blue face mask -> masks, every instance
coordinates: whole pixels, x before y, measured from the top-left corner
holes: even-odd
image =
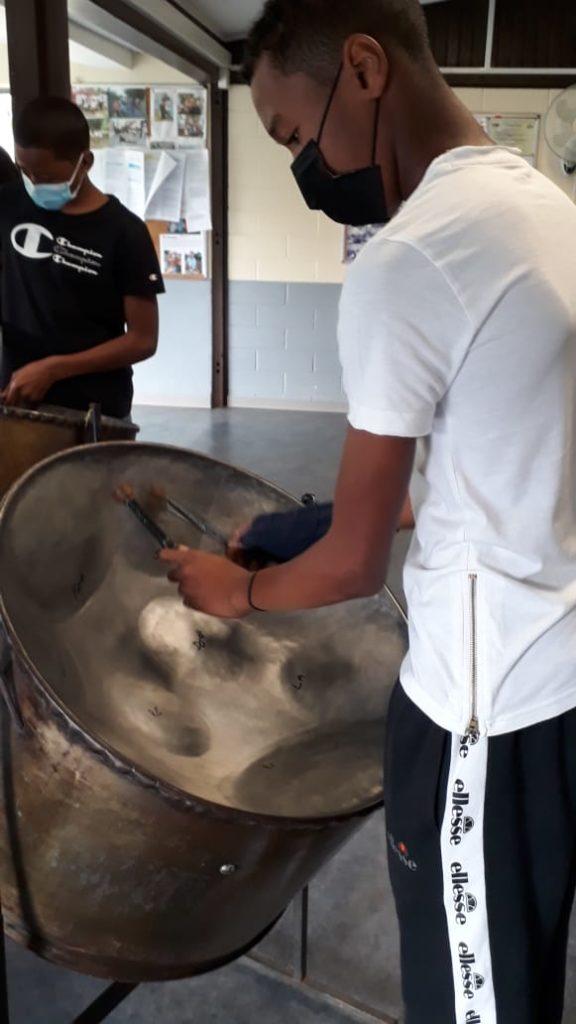
[[[34,184],[24,172],[23,176],[24,186],[29,196],[38,207],[50,211],[60,211],[78,196],[83,181],[82,177],[74,190],[72,186],[85,154],[81,154],[73,173],[68,182],[55,184]]]

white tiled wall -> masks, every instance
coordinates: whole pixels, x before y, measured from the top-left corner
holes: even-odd
[[[290,170],[290,156],[268,138],[253,109],[249,88],[235,85],[230,92],[230,272],[232,280],[271,282],[342,282],[343,231],[321,214],[311,213],[304,204]]]
[[[343,230],[322,215],[312,213],[305,207],[290,170],[290,156],[268,138],[254,111],[248,86],[233,86],[230,99],[230,277],[236,281],[339,283],[343,280],[344,268],[342,264]],[[474,113],[545,113],[557,92],[544,89],[458,89],[457,94]],[[568,178],[562,174],[559,161],[548,149],[541,131],[538,166],[576,200],[576,176]]]

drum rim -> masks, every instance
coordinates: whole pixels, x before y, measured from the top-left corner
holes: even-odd
[[[25,649],[14,627],[6,607],[0,582],[0,628],[4,629],[12,658],[16,657],[24,667],[38,692],[40,701],[48,701],[51,706],[51,716],[64,721],[67,732],[72,733],[76,741],[93,755],[104,761],[111,770],[118,774],[128,775],[145,788],[154,790],[164,799],[182,809],[235,824],[268,826],[288,831],[324,829],[331,826],[335,827],[370,815],[384,804],[383,785],[378,796],[364,800],[351,810],[322,816],[290,817],[245,810],[217,803],[188,792],[175,784],[159,778],[84,726],[74,712],[69,709],[35,665]],[[30,468],[11,487],[0,504],[0,534],[7,514],[20,489],[25,487],[34,476],[46,471],[52,463],[79,458],[88,451],[125,450],[134,453],[134,442],[122,441],[111,441],[79,446],[55,454]],[[198,456],[224,468],[239,471],[257,481],[265,484],[297,505],[299,501],[289,492],[253,472],[212,457],[201,451],[153,442],[136,442],[137,448]],[[383,591],[405,625],[407,621],[404,611],[389,587],[385,584]]]
[[[88,410],[84,411],[65,407],[51,406],[42,407],[35,409],[30,409],[18,406],[10,406],[0,403],[0,418],[21,420],[58,426],[83,426],[89,414]],[[128,433],[132,432],[137,435],[140,431],[140,427],[136,424],[118,418],[102,415],[99,422],[105,427],[111,427],[123,429]]]

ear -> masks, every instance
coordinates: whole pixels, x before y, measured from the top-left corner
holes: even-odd
[[[380,44],[370,36],[362,34],[356,34],[348,38],[344,46],[343,61],[344,67],[348,69],[355,78],[361,91],[366,99],[376,99],[381,98],[386,89],[389,77],[389,63],[387,55]]]
[[[87,171],[88,172],[91,170],[94,164],[94,155],[91,150],[85,154],[83,164]]]

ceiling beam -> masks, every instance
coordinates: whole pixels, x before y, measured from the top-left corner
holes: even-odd
[[[241,67],[244,57],[244,53],[246,45],[246,39],[233,40],[229,45],[231,56],[232,65],[235,69]]]
[[[135,52],[127,47],[96,33],[70,20],[69,25],[69,40],[106,59],[124,68],[130,69],[134,66]]]
[[[218,17],[213,17],[211,13],[203,11],[201,16],[198,11],[196,0],[166,0],[171,6],[177,9],[213,39],[222,45],[227,46],[227,40],[223,38],[221,29],[219,24]]]
[[[148,54],[187,76],[202,83],[206,83],[211,78],[206,67],[202,67],[189,50],[176,52],[164,38],[161,42],[140,29],[128,24],[91,0],[69,0],[69,17],[74,23],[133,51]]]
[[[138,50],[139,46],[133,43],[133,40],[126,42],[132,33],[128,28],[123,34],[124,25],[117,20],[107,15],[89,0],[68,0],[69,20],[77,25],[93,31],[102,37],[107,38],[111,41],[118,42],[124,33],[125,38],[121,45],[127,45],[131,48]]]
[[[93,0],[90,6],[95,6],[114,18],[178,55],[193,62],[203,71],[205,78],[211,81],[219,81],[223,70],[227,70],[231,64],[230,52],[200,27],[194,20],[165,0]]]
[[[230,66],[230,54],[227,48],[214,37],[213,33],[205,31],[198,19],[179,5],[170,3],[165,0],[126,0],[127,5],[139,12],[144,12],[148,18],[167,29],[177,37],[183,38],[186,43],[205,56],[220,68],[226,68]]]

